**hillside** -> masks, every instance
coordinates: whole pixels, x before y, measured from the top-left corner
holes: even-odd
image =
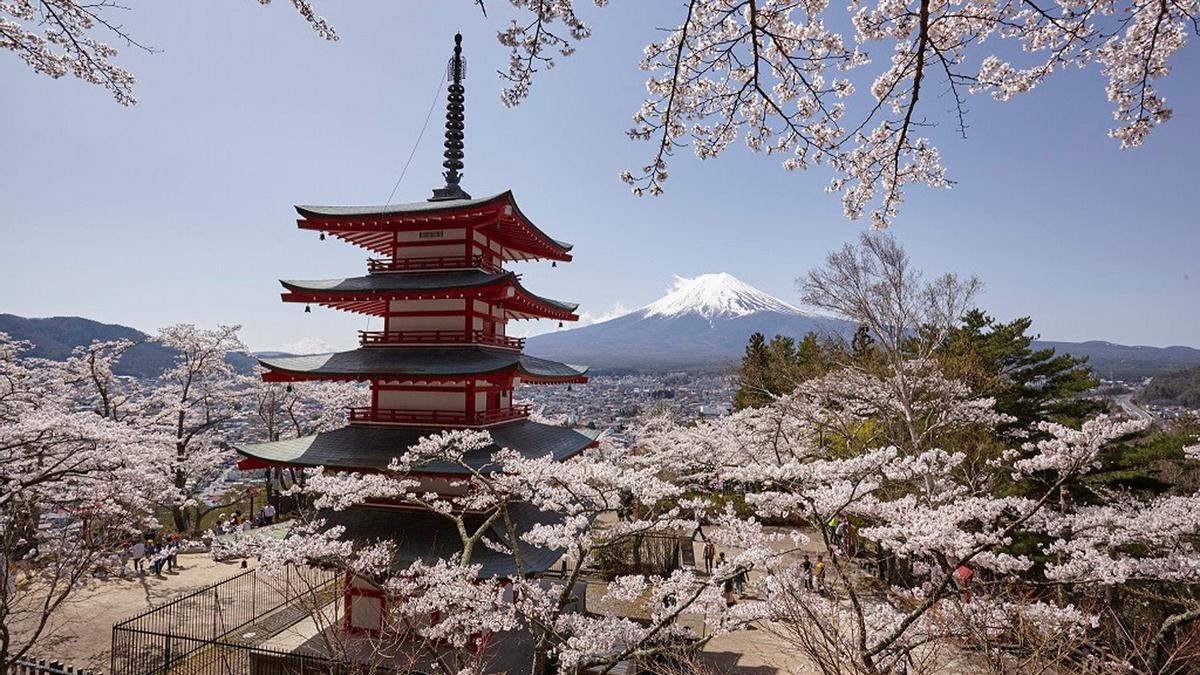
[[[1136,397],[1139,402],[1160,405],[1172,405],[1200,409],[1200,367],[1196,367],[1163,375],[1155,376],[1152,380]]]
[[[173,364],[176,357],[175,351],[150,341],[148,335],[134,328],[117,324],[107,324],[80,317],[27,318],[9,314],[0,314],[0,332],[6,333],[15,339],[32,342],[33,346],[25,355],[53,360],[66,360],[75,348],[96,341],[127,339],[136,343],[123,356],[114,369],[115,374],[136,377],[156,377]],[[228,360],[241,372],[249,372],[255,362],[249,355],[238,355]]]
[[[1200,349],[1183,346],[1158,347],[1121,345],[1102,341],[1089,341],[1080,343],[1045,341],[1034,342],[1034,347],[1053,347],[1058,353],[1068,353],[1078,357],[1087,356],[1090,365],[1100,377],[1128,381],[1170,374],[1181,370],[1200,366]]]

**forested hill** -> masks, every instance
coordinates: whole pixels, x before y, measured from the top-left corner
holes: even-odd
[[[1059,353],[1068,353],[1077,357],[1088,357],[1088,364],[1100,377],[1127,381],[1170,374],[1181,370],[1200,366],[1200,349],[1185,346],[1155,347],[1122,345],[1104,341],[1070,342],[1036,341],[1034,347],[1052,347]]]
[[[1200,366],[1172,373],[1157,376],[1139,393],[1138,398],[1139,402],[1161,405],[1176,405],[1200,409]]]
[[[117,324],[107,324],[80,317],[27,318],[9,314],[0,314],[0,331],[15,339],[31,342],[34,346],[25,355],[54,360],[66,360],[75,347],[87,345],[94,341],[127,339],[137,343],[125,353],[114,370],[117,374],[138,377],[155,377],[174,363],[175,354],[173,350],[150,341],[148,335],[134,328]],[[239,371],[249,372],[254,362],[248,354],[229,359]]]

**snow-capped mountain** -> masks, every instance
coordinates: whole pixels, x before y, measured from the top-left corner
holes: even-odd
[[[810,331],[846,336],[853,332],[854,326],[844,321],[807,313],[726,273],[713,273],[690,279],[680,279],[666,296],[640,309],[607,321],[533,337],[528,340],[526,349],[531,355],[573,363],[588,364],[598,371],[626,368],[648,371],[711,368],[732,364],[741,356],[750,334],[758,331],[769,337],[779,334],[800,338]]]
[[[798,308],[757,289],[727,273],[714,273],[702,275],[693,279],[679,279],[674,290],[664,297],[640,310],[645,317],[661,316],[666,317],[695,314],[711,320],[744,316],[760,312],[776,312],[786,314],[804,314]]]

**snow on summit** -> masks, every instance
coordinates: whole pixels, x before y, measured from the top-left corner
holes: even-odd
[[[697,314],[706,318],[745,316],[760,312],[776,312],[786,314],[804,314],[801,310],[750,285],[727,273],[711,273],[689,279],[677,277],[673,291],[642,309],[643,316],[676,316],[686,314]]]

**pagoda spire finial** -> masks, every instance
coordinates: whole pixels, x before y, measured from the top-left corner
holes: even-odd
[[[464,191],[460,185],[464,154],[464,88],[461,81],[465,78],[465,61],[462,56],[462,34],[456,33],[453,54],[447,66],[447,77],[450,82],[447,97],[443,167],[447,170],[443,173],[446,183],[444,187],[434,189],[431,201],[470,199],[470,195]]]

